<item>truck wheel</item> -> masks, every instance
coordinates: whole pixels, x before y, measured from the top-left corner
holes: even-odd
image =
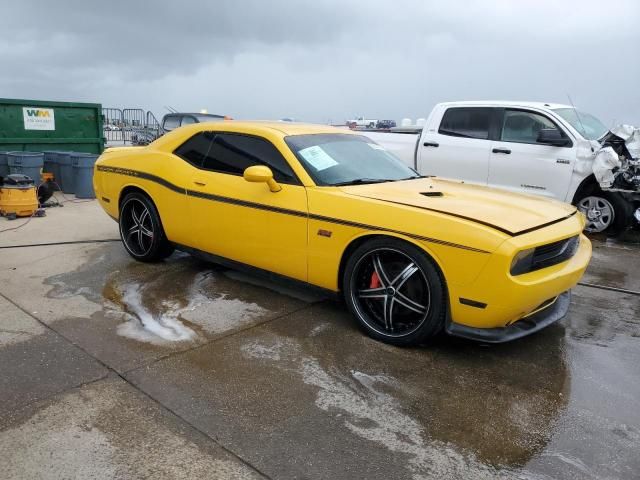
[[[630,204],[619,192],[605,192],[596,190],[584,194],[576,203],[577,208],[587,217],[586,232],[595,233],[599,233],[604,232],[610,235],[616,235],[621,233],[631,225],[632,209]]]

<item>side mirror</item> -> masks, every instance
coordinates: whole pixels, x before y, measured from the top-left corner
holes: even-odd
[[[282,188],[273,178],[273,174],[270,168],[260,165],[256,165],[246,168],[243,173],[243,177],[246,181],[256,183],[266,183],[272,192],[279,192]]]
[[[537,143],[554,146],[561,147],[569,146],[571,144],[571,140],[568,138],[563,136],[560,130],[550,128],[552,129],[541,129],[538,134],[536,141]]]

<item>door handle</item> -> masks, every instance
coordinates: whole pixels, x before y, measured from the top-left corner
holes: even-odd
[[[425,142],[424,141],[423,146],[428,147],[439,147],[439,144],[435,142]]]
[[[206,186],[206,183],[198,181],[194,181],[194,184],[198,186],[202,187]]]
[[[495,153],[511,154],[511,150],[509,149],[494,148],[493,150],[492,148],[492,152]]]

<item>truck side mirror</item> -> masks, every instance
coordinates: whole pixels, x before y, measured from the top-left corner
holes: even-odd
[[[541,129],[538,134],[536,141],[537,143],[559,147],[563,147],[571,145],[571,140],[568,138],[563,136],[561,131],[558,129],[550,128],[548,129]]]

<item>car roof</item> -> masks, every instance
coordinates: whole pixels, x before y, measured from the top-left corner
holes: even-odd
[[[542,102],[520,101],[489,100],[488,100],[482,101],[463,101],[445,102],[438,104],[442,106],[499,106],[522,107],[530,107],[544,109],[569,108],[573,108],[572,106],[563,104],[556,103]]]
[[[173,149],[179,144],[185,141],[190,136],[203,131],[215,131],[259,135],[267,137],[274,135],[281,137],[295,135],[318,134],[341,134],[350,135],[357,134],[346,127],[342,128],[325,125],[304,123],[268,121],[250,121],[222,120],[224,121],[195,123],[173,129],[150,144],[150,148]]]
[[[165,114],[165,117],[174,116],[183,116],[187,115],[196,116],[207,116],[217,118],[224,118],[224,115],[213,114],[207,113],[183,112],[171,112],[173,113],[169,113]]]
[[[332,133],[341,133],[350,134],[354,133],[350,129],[318,124],[295,122],[261,121],[262,120],[246,121],[229,120],[222,122],[202,122],[198,124],[200,127],[210,125],[212,129],[219,130],[226,129],[231,130],[249,127],[255,129],[261,129],[275,131],[287,136],[294,135]]]

